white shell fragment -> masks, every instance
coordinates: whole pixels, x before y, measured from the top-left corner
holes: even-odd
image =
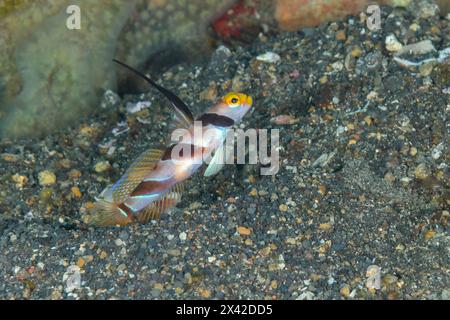
[[[133,114],[138,112],[142,110],[151,106],[151,102],[149,101],[140,101],[136,103],[127,102],[126,109],[128,113]]]
[[[394,34],[389,34],[385,39],[385,45],[387,50],[391,52],[397,52],[401,50],[403,46],[399,41]]]
[[[279,55],[273,52],[267,52],[265,53],[260,55],[255,58],[259,61],[260,61],[268,63],[275,63],[279,61],[281,59]]]
[[[403,48],[396,53],[397,56],[402,55],[407,53],[415,55],[421,55],[426,54],[430,52],[435,52],[436,50],[433,44],[430,40],[425,40],[412,44],[411,44],[401,47]]]

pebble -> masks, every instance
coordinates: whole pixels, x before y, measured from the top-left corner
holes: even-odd
[[[96,163],[94,168],[95,172],[100,173],[104,172],[112,168],[109,162],[107,161],[101,161],[97,163]]]
[[[16,162],[20,160],[20,156],[13,154],[7,153],[3,153],[2,152],[1,157],[4,161],[11,162]]]
[[[329,223],[323,223],[319,224],[319,230],[326,231],[330,230],[332,227],[333,226]]]
[[[298,123],[299,123],[300,120],[299,119],[294,117],[295,116],[287,115],[278,115],[278,116],[271,118],[270,121],[278,125],[292,125]]]
[[[61,299],[62,295],[60,291],[56,289],[51,293],[51,300],[57,300]]]
[[[185,241],[187,238],[187,234],[185,232],[181,232],[179,235],[179,239],[182,241]]]
[[[21,188],[23,188],[27,183],[28,182],[28,178],[27,177],[16,173],[11,177],[12,181],[16,184],[16,187]]]
[[[125,231],[122,231],[119,233],[119,237],[120,239],[125,241],[126,240],[129,238],[129,234]]]
[[[285,204],[280,204],[279,206],[279,210],[283,212],[286,212],[288,210],[288,206]]]
[[[424,235],[424,240],[427,241],[434,237],[436,233],[434,230],[428,230]]]
[[[337,33],[336,31],[336,40],[341,41],[347,40],[346,39],[346,35],[345,31],[341,30],[340,29]]]
[[[64,281],[66,285],[65,289],[66,293],[70,293],[75,290],[81,288],[81,278],[80,269],[79,267],[75,265],[71,265],[64,274],[63,277],[63,281]]]
[[[171,256],[175,256],[176,257],[181,255],[181,253],[180,249],[169,249],[168,251],[167,249],[167,253]]]
[[[372,265],[368,267],[366,271],[366,275],[367,279],[365,284],[368,289],[380,289],[381,279],[381,268],[376,265]]]
[[[268,63],[275,63],[279,61],[281,59],[279,55],[273,52],[267,52],[265,53],[260,55],[255,58],[259,61],[260,61]]]
[[[211,291],[207,289],[201,288],[200,289],[199,287],[198,292],[200,295],[202,297],[206,299],[210,298],[211,294]]]
[[[56,183],[56,176],[52,171],[46,170],[41,172],[40,172],[38,176],[40,186],[47,186],[52,185]]]
[[[82,258],[80,257],[77,262],[76,265],[80,268],[82,268],[84,266],[86,261]]]
[[[403,46],[398,40],[394,34],[391,34],[386,37],[385,42],[386,49],[391,52],[396,52],[402,49]]]
[[[75,196],[77,198],[81,198],[82,195],[80,189],[77,187],[75,186],[71,188],[71,191],[74,197]]]
[[[237,232],[241,235],[249,236],[251,233],[252,232],[251,229],[241,226],[240,226],[238,227],[237,228]]]
[[[344,297],[348,297],[350,294],[350,287],[348,285],[344,285],[340,290],[340,294]]]
[[[120,246],[124,245],[124,243],[120,238],[115,240],[115,244],[118,246]]]
[[[426,165],[424,163],[420,163],[415,169],[414,173],[416,178],[422,180],[426,179],[430,174],[430,172]]]
[[[434,148],[433,149],[431,155],[434,160],[438,160],[441,156],[445,146],[443,141]]]
[[[395,176],[390,172],[386,172],[385,176],[384,174],[384,179],[389,182],[392,183],[395,181]]]
[[[382,279],[382,285],[385,287],[391,287],[397,282],[398,278],[395,276],[391,274],[386,274]]]

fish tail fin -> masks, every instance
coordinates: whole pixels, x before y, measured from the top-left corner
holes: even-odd
[[[129,224],[134,221],[130,216],[126,215],[118,206],[116,203],[103,199],[99,199],[95,204],[89,223],[99,227],[118,226],[124,226]]]

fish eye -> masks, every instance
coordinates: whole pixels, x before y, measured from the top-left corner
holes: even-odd
[[[230,94],[230,95],[226,97],[225,102],[231,107],[235,107],[239,105],[240,103],[240,99],[237,95],[233,94]]]

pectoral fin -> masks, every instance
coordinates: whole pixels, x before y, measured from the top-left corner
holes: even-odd
[[[224,158],[225,151],[224,153],[225,146],[222,145],[216,150],[214,155],[204,173],[204,177],[212,176],[218,173],[223,167],[225,163],[225,156]]]

